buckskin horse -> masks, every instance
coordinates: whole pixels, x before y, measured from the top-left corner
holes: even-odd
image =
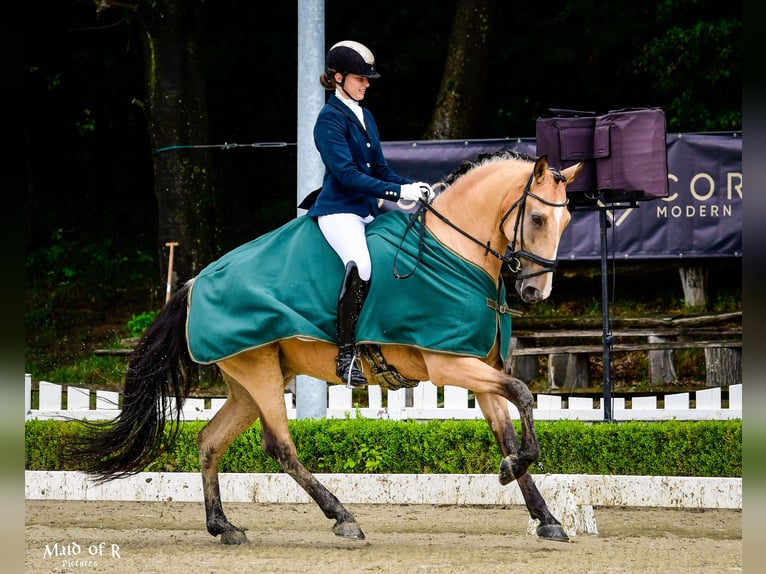
[[[549,165],[547,158],[502,151],[465,162],[441,183],[442,191],[430,205],[422,201],[412,214],[394,210],[375,218],[366,231],[374,264],[371,288],[356,330],[364,371],[370,383],[396,389],[428,379],[436,386],[452,385],[472,390],[503,456],[499,471],[500,484],[518,483],[531,517],[538,520],[537,535],[543,539],[569,540],[561,524],[548,509],[527,468],[540,456],[533,420],[533,396],[524,383],[503,371],[510,342],[510,318],[501,268],[505,262],[514,274],[515,291],[525,303],[537,303],[550,295],[559,240],[571,217],[567,207],[566,188],[580,173],[581,163],[560,171]],[[342,384],[335,373],[334,313],[343,270],[339,259],[323,240],[313,219],[299,216],[283,226],[229,252],[190,280],[172,296],[136,345],[126,372],[122,408],[115,420],[90,422],[68,453],[81,469],[103,483],[139,472],[173,444],[182,418],[181,410],[196,364],[216,364],[230,389],[225,403],[197,436],[208,532],[226,544],[246,543],[244,530],[233,525],[224,513],[219,486],[218,463],[233,440],[259,419],[265,452],[306,491],[329,519],[334,519],[333,532],[340,537],[362,540],[365,535],[352,514],[300,461],[288,427],[283,391],[295,375],[303,374],[335,384]],[[521,431],[519,438],[509,414],[508,400],[519,409]]]

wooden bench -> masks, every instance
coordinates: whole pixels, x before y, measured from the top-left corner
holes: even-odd
[[[741,312],[696,317],[676,318],[633,318],[616,320],[618,327],[611,331],[610,353],[645,352],[649,354],[649,378],[651,384],[668,384],[676,379],[674,350],[687,349],[704,349],[706,368],[706,386],[725,386],[742,382],[741,353],[742,341]],[[511,344],[512,350],[507,367],[513,375],[527,382],[536,378],[539,370],[538,357],[548,356],[548,378],[552,388],[584,388],[590,386],[589,355],[604,353],[603,329],[596,329],[594,320],[589,318],[581,321],[584,328],[571,328],[571,320],[555,321],[559,328],[545,328],[545,322],[531,321],[533,328],[514,328]]]
[[[140,337],[133,337],[131,338],[127,338],[121,339],[120,343],[121,347],[117,348],[110,348],[94,349],[94,355],[101,356],[128,356],[132,354],[139,341]]]

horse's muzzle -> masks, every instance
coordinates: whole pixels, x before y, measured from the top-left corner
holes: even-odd
[[[537,303],[543,300],[542,292],[536,287],[532,285],[524,285],[525,281],[521,280],[522,281],[516,281],[516,289],[519,295],[525,303]]]

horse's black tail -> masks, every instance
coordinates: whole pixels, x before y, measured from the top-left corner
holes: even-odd
[[[66,463],[95,476],[97,481],[102,482],[124,477],[142,471],[174,443],[180,429],[181,408],[189,390],[189,377],[194,365],[187,348],[185,331],[188,295],[191,285],[190,281],[173,295],[140,339],[129,361],[125,380],[122,409],[118,416],[110,421],[80,422],[83,426],[63,452]]]

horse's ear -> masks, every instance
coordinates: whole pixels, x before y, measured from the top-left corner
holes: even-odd
[[[584,166],[583,161],[576,164],[565,169],[560,172],[566,179],[566,185],[571,184],[577,177],[581,172]]]
[[[549,165],[547,155],[541,155],[536,161],[533,170],[534,176],[537,183],[541,183],[546,175]]]

